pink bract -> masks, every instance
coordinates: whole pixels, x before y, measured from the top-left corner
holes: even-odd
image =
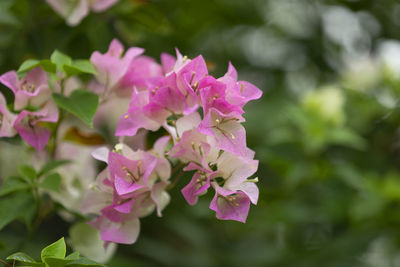
[[[47,83],[47,79],[45,71],[40,67],[36,67],[27,73],[25,77],[19,80],[16,71],[11,71],[6,73],[0,76],[0,82],[6,86],[13,91],[15,97],[14,108],[16,110],[20,110],[25,108],[29,106],[30,107],[36,108],[40,107],[51,98],[51,91]]]
[[[29,144],[39,151],[43,150],[47,143],[50,137],[50,130],[42,125],[43,122],[57,122],[58,118],[58,109],[54,103],[50,102],[45,106],[41,110],[33,112],[25,110],[20,113],[14,123],[14,127],[23,139]]]

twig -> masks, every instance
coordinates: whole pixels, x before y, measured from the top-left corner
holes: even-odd
[[[167,189],[168,191],[174,188],[175,186],[183,175],[184,173],[185,172],[180,172],[175,178],[171,184],[169,185],[168,185]]]
[[[1,259],[0,260],[1,264],[2,263],[6,266],[10,266],[11,267],[11,265],[5,261]]]

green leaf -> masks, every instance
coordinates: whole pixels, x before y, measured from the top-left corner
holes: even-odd
[[[70,97],[66,97],[60,94],[53,94],[53,99],[58,106],[73,114],[87,124],[92,128],[93,126],[93,119],[98,107],[98,96],[95,94],[89,91],[81,89],[73,91]]]
[[[20,252],[17,252],[7,257],[6,260],[13,260],[24,263],[24,265],[29,266],[44,266],[44,264],[39,262],[37,262],[32,258],[28,255],[24,253]]]
[[[76,251],[77,252],[74,252],[69,255],[64,259],[68,260],[78,260],[80,257],[80,253]]]
[[[83,74],[91,74],[96,75],[97,73],[95,69],[91,63],[87,60],[77,60],[73,62],[72,65],[65,65],[64,68],[65,71],[68,76]]]
[[[25,72],[26,72],[36,67],[40,64],[40,61],[35,59],[29,59],[25,61],[21,64],[21,65],[17,71],[18,73]]]
[[[95,262],[86,258],[80,258],[79,260],[75,260],[66,264],[65,266],[72,267],[106,267],[106,265],[103,265]]]
[[[50,60],[46,59],[47,60],[41,60],[40,62],[40,66],[47,72],[52,73],[56,73],[56,65],[52,62]]]
[[[26,75],[27,73],[28,72],[34,68],[40,66],[47,72],[51,73],[55,73],[56,71],[56,65],[49,60],[41,60],[41,61],[34,59],[29,59],[25,61],[21,64],[21,65],[17,71],[19,78],[20,78]]]
[[[52,54],[50,58],[51,62],[57,65],[57,70],[62,71],[64,70],[64,65],[71,65],[72,63],[72,59],[68,56],[62,53],[57,50],[55,50]]]
[[[30,192],[26,192],[20,191],[5,197],[0,198],[0,230],[5,226],[11,222],[19,218],[24,218],[25,215],[31,211],[29,210],[35,209],[35,203],[33,198]]]
[[[26,178],[30,181],[33,181],[37,176],[36,170],[31,166],[27,165],[22,165],[18,167],[18,171],[20,175],[24,178]]]
[[[73,161],[67,160],[54,160],[45,164],[41,169],[38,174],[38,178],[39,177],[46,173],[63,165],[71,163]]]
[[[61,258],[48,257],[44,259],[45,264],[46,262],[46,267],[61,267],[66,266],[67,262],[68,263],[72,261],[70,260],[63,259]]]
[[[59,192],[61,191],[61,183],[62,179],[60,175],[58,173],[55,173],[48,175],[40,185],[39,183],[39,187],[52,191]]]
[[[66,245],[64,239],[65,238],[62,238],[60,239],[54,243],[44,248],[41,253],[41,258],[44,263],[46,258],[51,258],[64,259],[66,254]]]
[[[28,184],[23,180],[19,177],[13,176],[11,176],[4,181],[0,191],[0,197],[3,196],[7,195],[14,192],[28,189],[29,187],[30,189],[30,185]]]
[[[6,260],[14,260],[26,263],[36,263],[36,261],[26,254],[21,252],[17,252],[7,257]]]

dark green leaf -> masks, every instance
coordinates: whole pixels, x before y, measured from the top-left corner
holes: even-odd
[[[30,266],[44,266],[44,264],[39,262],[37,262],[32,258],[28,255],[24,253],[20,252],[17,252],[7,257],[6,260],[14,260],[20,262],[25,264],[23,265]]]
[[[0,192],[0,197],[3,196],[7,195],[16,191],[24,190],[29,188],[31,186],[24,181],[24,180],[19,177],[11,176],[12,177],[8,177],[3,183]]]
[[[57,68],[57,70],[61,71],[65,70],[63,69],[64,65],[71,65],[72,63],[72,59],[68,56],[62,53],[57,50],[55,50],[51,56],[50,59],[52,63],[56,64]]]
[[[18,167],[19,174],[24,178],[26,178],[31,181],[33,181],[37,176],[36,170],[31,166],[27,165],[22,165]]]
[[[54,64],[49,60],[41,60],[41,61],[34,59],[29,59],[22,63],[17,72],[19,77],[20,78],[24,76],[31,70],[36,67],[40,66],[47,72],[51,73],[55,73],[56,71],[56,65]]]
[[[64,259],[60,258],[48,257],[44,259],[44,261],[46,264],[46,266],[53,267],[62,267],[66,265],[67,263],[71,261],[71,260]]]
[[[40,66],[47,72],[52,73],[56,73],[56,65],[49,60],[45,59],[47,60],[41,60],[40,62]]]
[[[41,258],[44,263],[46,258],[51,258],[64,259],[66,254],[66,247],[65,243],[64,238],[62,238],[60,239],[54,243],[44,248],[41,253]]]
[[[87,60],[77,60],[73,62],[72,65],[65,65],[64,68],[65,71],[68,76],[83,74],[91,74],[95,75],[96,73],[96,71],[92,64]]]
[[[71,161],[69,160],[54,160],[45,164],[41,169],[38,174],[38,178],[39,177],[46,173],[63,165],[71,163]]]
[[[40,187],[51,191],[60,192],[61,188],[61,183],[62,179],[60,175],[58,173],[54,173],[47,176],[42,183],[39,184]]]
[[[23,218],[26,214],[28,210],[35,209],[34,200],[30,192],[17,192],[15,193],[0,199],[0,230],[9,223],[19,218]]]
[[[66,97],[60,94],[53,94],[53,98],[58,106],[73,114],[79,118],[91,127],[93,127],[93,119],[98,107],[98,96],[95,94],[89,91],[81,89],[73,91],[70,97]]]
[[[67,260],[78,260],[80,257],[80,253],[78,252],[74,252],[72,253],[65,258]]]
[[[66,264],[65,266],[74,267],[105,267],[105,265],[99,264],[91,260],[84,258],[80,258],[79,260],[75,260]]]
[[[21,65],[17,71],[19,73],[26,72],[38,66],[40,62],[39,60],[33,59],[29,59],[25,61],[24,61]]]

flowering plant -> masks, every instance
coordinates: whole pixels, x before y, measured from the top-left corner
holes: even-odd
[[[119,41],[113,39],[107,53],[94,52],[89,60],[74,60],[58,51],[54,52],[49,60],[29,60],[23,63],[18,71],[10,71],[0,76],[0,82],[11,90],[14,95],[14,103],[7,104],[5,99],[0,93],[0,137],[11,137],[18,135],[35,150],[32,165],[20,166],[20,176],[6,181],[0,194],[6,196],[28,188],[32,191],[39,211],[42,194],[49,194],[53,200],[64,207],[63,215],[67,220],[71,215],[80,216],[88,220],[90,225],[99,230],[101,238],[106,243],[134,243],[138,237],[140,226],[139,219],[155,211],[159,217],[170,201],[169,190],[175,186],[183,174],[190,173],[191,177],[181,191],[186,201],[191,205],[195,205],[199,197],[213,189],[214,196],[209,206],[218,219],[245,222],[249,212],[250,204],[257,204],[258,197],[257,178],[251,178],[257,170],[258,161],[254,159],[254,152],[247,147],[245,129],[242,124],[245,104],[261,97],[262,92],[251,83],[238,80],[236,69],[230,64],[224,77],[216,78],[209,74],[206,62],[201,55],[191,60],[176,50],[176,57],[165,53],[161,54],[161,63],[143,54],[144,49],[135,47],[129,48],[126,52]],[[95,179],[95,163],[89,154],[106,166]],[[114,136],[107,142],[101,131],[104,126],[111,128]],[[154,139],[146,149],[145,142],[146,136]]]

